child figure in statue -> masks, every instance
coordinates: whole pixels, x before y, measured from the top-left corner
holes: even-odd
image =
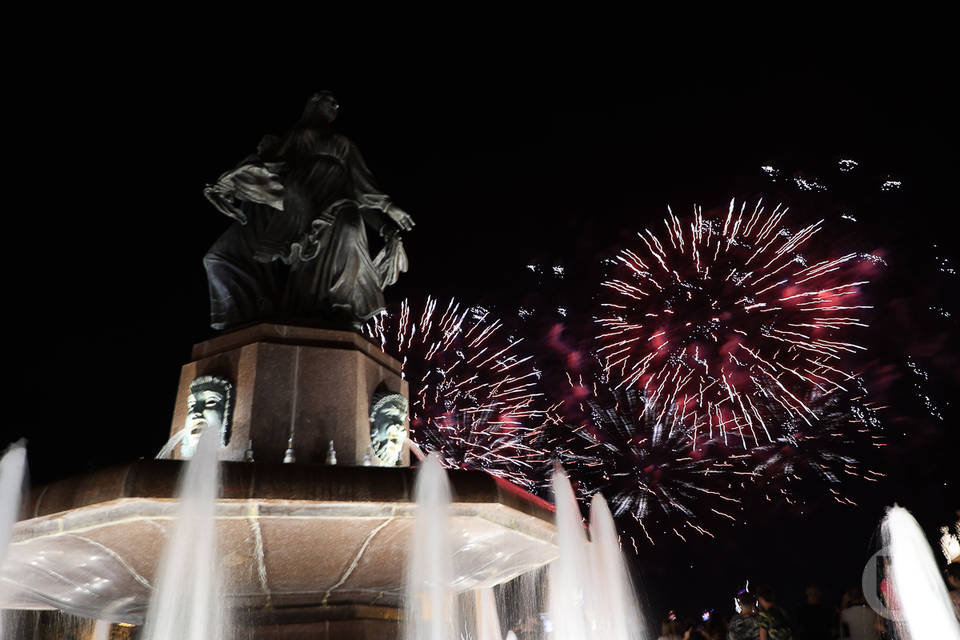
[[[413,229],[413,219],[378,189],[355,144],[330,128],[340,107],[330,91],[312,95],[299,121],[284,138],[265,137],[256,153],[205,190],[206,199],[236,222],[213,246],[204,258],[211,298],[211,327],[228,329],[259,320],[282,319],[353,330],[384,308],[382,289],[394,283],[408,263],[398,233]],[[384,239],[384,248],[371,259],[366,232],[368,226]]]

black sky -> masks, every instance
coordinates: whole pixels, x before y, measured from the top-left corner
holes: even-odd
[[[27,436],[35,484],[155,453],[166,439],[179,371],[194,343],[210,337],[202,254],[229,223],[203,200],[201,188],[254,149],[262,134],[282,132],[294,122],[307,95],[321,88],[333,89],[342,106],[337,128],[356,142],[384,189],[416,219],[417,227],[405,242],[413,266],[387,297],[446,295],[510,307],[528,283],[520,277],[529,262],[565,265],[569,298],[589,301],[593,264],[628,233],[660,217],[665,207],[722,206],[733,196],[784,198],[812,216],[823,206],[834,222],[843,208],[855,208],[859,222],[838,232],[864,250],[882,249],[892,265],[881,314],[907,316],[880,340],[879,356],[893,360],[911,350],[932,370],[934,390],[947,401],[956,389],[954,321],[929,318],[928,299],[952,304],[957,284],[936,267],[934,257],[955,255],[953,183],[957,174],[954,84],[948,56],[935,45],[921,50],[882,44],[808,42],[808,49],[723,44],[630,47],[614,53],[578,49],[555,55],[534,46],[523,54],[486,55],[492,45],[466,53],[424,45],[415,56],[386,48],[357,63],[344,47],[289,65],[283,51],[246,44],[194,50],[197,35],[184,42],[172,36],[139,44],[136,37],[92,41],[58,50],[55,62],[13,68],[7,81],[16,115],[8,120],[10,148],[4,263],[7,360],[13,379],[4,384],[5,406],[1,443]],[[654,606],[728,606],[729,596],[746,577],[776,581],[793,601],[807,578],[821,580],[834,590],[856,581],[884,506],[896,500],[912,509],[931,533],[960,503],[956,489],[958,439],[950,407],[943,422],[934,421],[903,391],[893,392],[896,447],[879,461],[891,478],[880,486],[857,490],[862,509],[843,509],[824,500],[804,516],[776,506],[748,527],[728,529],[719,541],[644,550],[638,563]],[[830,187],[826,194],[803,193],[789,179],[800,175],[819,178]],[[857,159],[856,173],[839,175],[839,158]],[[886,178],[903,182],[895,192],[879,191]],[[782,171],[777,183],[762,172],[764,164]]]

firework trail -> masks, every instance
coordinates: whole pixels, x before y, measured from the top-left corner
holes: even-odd
[[[609,501],[613,515],[620,521],[622,531],[635,546],[633,521],[652,545],[658,532],[672,533],[685,542],[689,534],[716,537],[702,522],[722,521],[728,525],[739,520],[735,514],[739,501],[731,486],[737,490],[750,473],[744,460],[720,459],[710,455],[707,445],[692,451],[690,436],[654,419],[654,413],[647,410],[648,398],[638,389],[614,392],[604,388],[599,395],[594,394],[582,401],[585,411],[579,427],[569,429],[572,436],[556,449],[558,458],[569,471],[579,492],[587,497],[601,490]]]
[[[752,208],[732,201],[725,216],[706,216],[696,207],[691,220],[683,222],[668,209],[665,234],[659,235],[648,229],[639,234],[639,247],[621,250],[614,262],[614,276],[604,282],[598,353],[606,371],[621,389],[643,388],[647,400],[644,411],[654,412],[653,421],[689,435],[691,449],[719,437],[726,446],[744,449],[773,444],[784,434],[820,430],[818,404],[807,399],[852,391],[858,377],[848,364],[866,348],[845,335],[852,330],[869,326],[862,314],[873,307],[863,303],[861,288],[868,283],[862,266],[875,261],[873,256],[851,253],[808,262],[801,252],[812,250],[823,220],[793,232],[783,224],[788,210],[778,205],[768,212],[760,201]]]
[[[852,452],[864,453],[873,448],[885,446],[879,414],[883,408],[869,398],[862,380],[858,378],[851,385],[851,392],[826,394],[814,392],[804,400],[817,411],[820,430],[812,431],[796,421],[782,425],[780,434],[774,442],[754,447],[745,460],[750,467],[749,483],[761,489],[767,501],[783,500],[789,504],[806,504],[814,494],[822,494],[824,486],[831,498],[840,504],[856,506],[856,502],[844,493],[849,478],[875,483],[885,475],[870,468]]]
[[[519,348],[523,340],[510,337],[504,324],[484,308],[464,306],[452,299],[444,306],[429,296],[422,308],[414,311],[406,299],[396,313],[377,316],[365,328],[367,335],[402,360],[404,377],[409,380],[411,397],[410,423],[412,439],[427,452],[437,452],[447,467],[481,469],[529,489],[541,481],[549,457],[538,445],[548,413],[544,396],[538,389],[540,373],[533,365],[532,356],[523,354]]]

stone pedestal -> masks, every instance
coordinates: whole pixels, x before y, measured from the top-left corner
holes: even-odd
[[[182,429],[185,422],[190,382],[200,375],[218,375],[230,379],[235,386],[231,436],[221,455],[222,460],[241,461],[251,439],[256,461],[281,462],[292,435],[297,463],[325,463],[329,441],[333,440],[339,464],[360,465],[369,451],[370,439],[369,412],[373,395],[379,391],[396,392],[408,397],[408,387],[400,373],[400,363],[356,333],[272,324],[260,324],[196,344],[192,351],[193,362],[183,365],[171,427],[171,436]],[[405,446],[399,465],[409,465],[409,449]],[[180,458],[178,448],[172,457]]]

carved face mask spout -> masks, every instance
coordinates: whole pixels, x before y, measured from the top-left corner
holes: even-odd
[[[190,394],[187,399],[188,410],[180,447],[180,456],[187,459],[193,457],[203,432],[207,429],[212,429],[220,434],[220,446],[226,446],[230,439],[230,424],[233,384],[225,378],[217,376],[202,376],[195,379],[190,386]]]

